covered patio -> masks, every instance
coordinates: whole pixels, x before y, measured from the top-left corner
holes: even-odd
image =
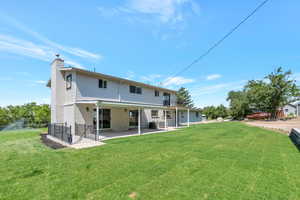
[[[134,103],[125,102],[105,101],[99,100],[89,101],[83,100],[85,101],[79,101],[75,103],[75,127],[79,125],[82,126],[81,130],[87,132],[88,130],[88,138],[98,140],[105,140],[115,138],[132,136],[136,135],[156,133],[174,130],[177,128],[182,126],[179,119],[178,115],[179,108],[175,107],[164,106]],[[153,110],[160,111],[161,117],[153,118]],[[75,135],[82,136],[82,133],[75,128]],[[150,123],[154,123],[156,127],[149,127]],[[189,119],[183,126],[189,126]],[[186,112],[189,112],[188,108]]]

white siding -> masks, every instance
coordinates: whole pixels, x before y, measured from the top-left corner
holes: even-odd
[[[196,116],[196,112],[198,111],[190,111],[190,115],[189,118],[190,122],[198,122],[202,121],[202,117],[200,112],[198,112],[198,117]],[[181,111],[183,110],[179,111],[179,123],[187,123],[187,111]]]
[[[77,99],[83,100],[84,99],[96,99],[94,98],[102,99],[110,101],[115,101],[132,102],[148,104],[159,105],[163,105],[163,95],[164,91],[159,91],[160,95],[157,97],[154,95],[155,89],[146,88],[142,88],[142,94],[135,94],[129,92],[129,84],[119,83],[121,82],[111,81],[107,80],[107,88],[98,88],[98,79],[91,77],[79,74],[77,74]],[[175,94],[171,94],[171,105],[175,106],[176,102],[176,98]]]

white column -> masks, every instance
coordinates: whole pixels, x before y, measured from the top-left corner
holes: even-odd
[[[167,114],[165,109],[164,111],[164,115],[165,125],[165,129],[167,129]]]
[[[100,133],[99,126],[99,106],[97,103],[96,108],[96,131],[97,139],[99,139],[99,131]]]
[[[140,110],[142,109],[138,108],[138,132],[140,136],[141,134],[141,114]]]
[[[189,113],[190,110],[188,108],[187,113],[187,120],[188,128],[190,125],[190,111]]]
[[[178,108],[176,106],[176,112],[175,110],[176,119],[175,117],[176,121],[176,129],[178,126]]]

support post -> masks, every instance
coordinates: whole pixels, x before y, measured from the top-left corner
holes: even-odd
[[[188,108],[187,112],[188,110],[187,115],[187,122],[189,128],[190,125],[190,110]]]
[[[96,139],[99,140],[99,130],[100,132],[99,127],[99,106],[97,103],[96,108],[96,116],[97,114],[96,119]]]
[[[168,111],[164,110],[164,115],[165,125],[165,129],[167,129],[167,112]]]
[[[175,125],[177,129],[178,125],[178,108],[176,106],[175,116],[176,114],[175,118],[176,120],[176,124]]]
[[[138,111],[138,134],[141,135],[141,110],[139,106]]]

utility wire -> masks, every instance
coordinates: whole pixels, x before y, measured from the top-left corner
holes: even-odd
[[[219,40],[215,43],[207,50],[201,55],[188,65],[180,71],[176,73],[167,80],[169,80],[173,78],[186,71],[206,56],[213,50],[217,47],[226,39],[235,31],[243,24],[252,16],[261,8],[270,0],[265,0],[261,3],[249,14],[238,24],[233,28]]]

